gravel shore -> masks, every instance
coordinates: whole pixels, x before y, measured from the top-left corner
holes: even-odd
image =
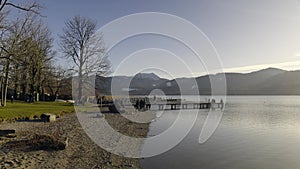
[[[139,159],[133,159],[121,157],[110,153],[104,150],[94,143],[87,135],[82,128],[75,113],[70,113],[60,117],[57,121],[49,123],[37,122],[24,122],[4,123],[0,124],[0,129],[15,129],[17,138],[0,138],[0,169],[11,168],[24,169],[26,168],[31,169],[41,169],[46,168],[50,169],[55,168],[77,169],[92,168],[110,168],[108,169],[120,168],[124,169],[129,168],[140,168],[139,163]],[[135,123],[131,122],[119,114],[105,114],[104,117],[112,127],[124,134],[136,137],[146,137],[148,131],[149,123]],[[66,149],[62,150],[39,150],[28,149],[29,145],[19,144],[23,142],[21,141],[28,140],[36,135],[46,135],[54,138],[58,141],[67,143]]]

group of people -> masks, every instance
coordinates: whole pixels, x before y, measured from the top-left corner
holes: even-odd
[[[146,99],[137,99],[134,106],[136,108],[134,109],[141,110],[150,110],[151,106],[151,104],[148,98],[144,98]]]

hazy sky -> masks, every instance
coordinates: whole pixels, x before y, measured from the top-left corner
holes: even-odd
[[[59,39],[57,35],[61,34],[65,20],[70,18],[78,14],[89,17],[97,21],[99,28],[112,21],[118,18],[131,14],[143,12],[159,12],[171,14],[183,18],[187,20],[201,29],[214,45],[218,52],[225,71],[244,72],[250,71],[272,66],[287,69],[300,69],[300,0],[185,0],[108,0],[89,0],[85,1],[79,0],[65,1],[49,0],[40,2],[46,7],[41,13],[46,16],[45,20],[53,34],[57,43]],[[205,69],[203,65],[196,65],[191,58],[192,53],[173,40],[168,38],[154,35],[145,35],[140,37],[134,37],[121,43],[115,50],[110,52],[110,59],[113,65],[114,71],[118,66],[122,67],[121,63],[125,64],[124,59],[129,56],[149,59],[136,59],[123,65],[122,74],[131,74],[144,65],[150,67],[156,64],[160,63],[166,71],[176,76],[189,76],[201,74]],[[193,75],[189,71],[181,70],[180,62],[167,62],[172,57],[172,53],[180,56],[179,60],[183,60],[187,62],[187,67],[192,67]],[[152,50],[156,56],[151,60],[150,54],[148,48],[153,49],[159,48],[164,50]],[[170,26],[170,29],[177,29]]]

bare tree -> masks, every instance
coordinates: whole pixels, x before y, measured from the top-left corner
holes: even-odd
[[[71,72],[70,74],[69,70],[65,69],[60,66],[51,66],[53,67],[49,67],[47,74],[45,85],[46,88],[50,94],[51,100],[55,101],[54,100],[59,96],[62,94],[66,94],[67,93],[70,97],[71,93],[68,89],[72,84],[70,82]]]
[[[82,96],[83,86],[84,80],[93,74],[100,74],[102,75],[110,71],[110,64],[107,58],[106,51],[104,44],[102,35],[98,34],[95,34],[96,28],[96,22],[92,21],[91,19],[80,16],[75,16],[70,20],[66,21],[65,26],[63,30],[63,35],[60,36],[61,40],[61,49],[64,54],[65,58],[72,60],[73,64],[72,69],[78,78],[78,94],[75,99],[79,102]]]
[[[39,10],[43,7],[40,4],[35,1],[31,3],[26,5],[22,5],[11,2],[8,0],[0,0],[0,11],[1,13],[4,9],[4,8],[9,6],[15,8],[19,10],[30,12],[32,12],[36,14],[39,14]]]
[[[1,57],[0,57],[3,61],[3,74],[1,78],[1,95],[2,93],[1,100],[1,106],[6,106],[6,100],[8,85],[9,76],[10,68],[13,58],[14,57],[18,55],[20,51],[16,48],[21,40],[24,33],[25,27],[25,25],[30,21],[29,17],[27,17],[23,20],[18,19],[10,25],[5,26],[5,30],[3,31],[2,32],[0,49],[1,47]]]
[[[0,51],[1,49],[0,57],[3,66],[1,80],[1,92],[2,96],[1,105],[5,107],[6,103],[7,91],[9,86],[9,81],[11,78],[12,82],[10,84],[14,83],[14,95],[16,95],[18,89],[22,86],[23,90],[22,94],[25,95],[28,91],[33,97],[36,93],[38,97],[41,92],[41,88],[43,79],[43,70],[45,66],[53,57],[52,50],[51,51],[52,43],[52,39],[49,31],[47,27],[43,25],[43,21],[39,20],[38,15],[30,13],[27,13],[25,17],[22,16],[15,21],[13,21],[7,25],[5,31],[2,31],[2,35],[0,41]]]
[[[1,40],[0,49],[0,56],[2,67],[2,71],[3,73],[1,77],[1,105],[4,106],[6,105],[7,89],[8,87],[9,73],[11,70],[11,63],[13,59],[12,57],[16,56],[19,51],[16,50],[16,47],[20,41],[22,37],[23,31],[28,20],[27,15],[24,21],[25,22],[18,20],[15,22],[9,23],[7,19],[10,10],[6,10],[7,7],[11,7],[19,10],[40,15],[39,10],[42,8],[40,4],[34,1],[30,3],[24,4],[18,4],[14,1],[15,2],[12,2],[8,0],[0,0],[0,42]],[[23,22],[19,24],[18,22]]]
[[[42,83],[44,76],[42,76],[43,74],[43,70],[53,58],[54,56],[52,49],[51,51],[52,45],[52,41],[51,34],[47,27],[42,24],[44,23],[40,20],[35,22],[28,26],[29,31],[28,29],[29,34],[28,37],[31,37],[24,40],[25,44],[25,46],[29,46],[24,48],[26,52],[23,58],[27,58],[27,62],[25,62],[25,63],[29,69],[30,83],[31,81],[30,88],[30,94],[32,95],[36,95],[36,100],[38,101],[39,100],[39,96],[41,93],[41,89]]]

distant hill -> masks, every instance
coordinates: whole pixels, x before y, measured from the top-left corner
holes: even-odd
[[[255,95],[264,94],[264,90],[258,90],[258,89],[262,83],[266,82],[271,78],[280,74],[287,72],[284,70],[273,68],[267,68],[269,69],[265,69],[249,73],[241,74],[243,73],[225,73],[226,80],[227,84],[227,93],[233,95],[237,95],[250,94]]]
[[[113,80],[114,90],[119,92],[121,94],[128,92],[133,95],[146,95],[155,89],[159,89],[168,95],[177,95],[182,94],[191,95],[196,94],[195,89],[196,87],[198,89],[200,94],[207,95],[211,94],[211,90],[210,79],[217,78],[224,74],[207,75],[194,78],[179,78],[170,80],[161,78],[153,73],[140,73],[132,77],[123,76],[109,77],[97,77],[96,84],[98,92],[104,94],[111,94],[111,84]],[[225,73],[227,85],[227,94],[230,95],[300,95],[300,71],[287,71],[275,68],[268,68],[250,73]]]
[[[252,92],[254,92],[258,93],[259,92],[270,95],[272,94],[287,95],[300,95],[300,71],[286,71],[286,72],[279,74],[273,76],[262,82],[257,84],[257,89]]]
[[[137,79],[143,79],[141,80],[147,79],[157,81],[157,80],[161,80],[161,78],[155,74],[153,73],[139,73],[135,75],[134,78]]]

